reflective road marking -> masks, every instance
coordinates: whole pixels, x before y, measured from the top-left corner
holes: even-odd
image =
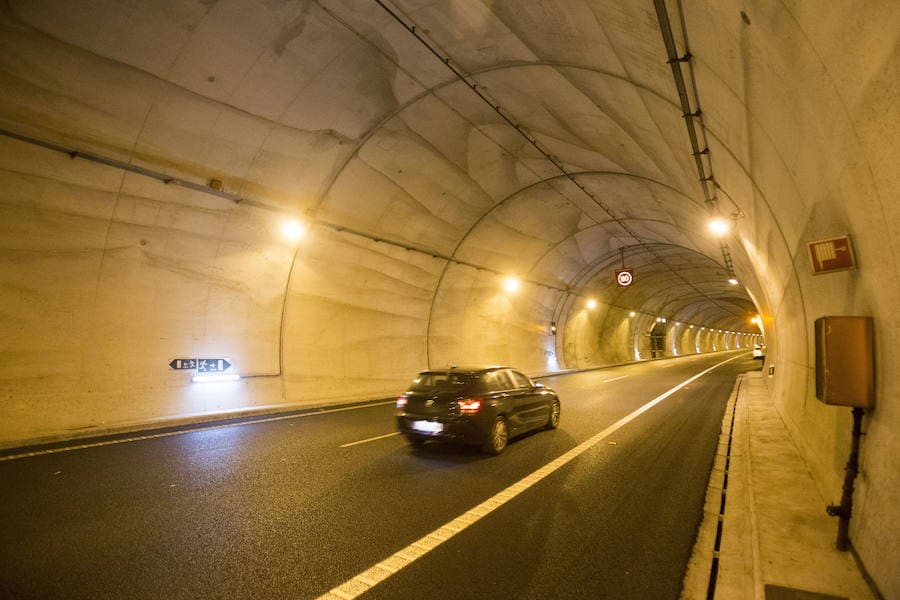
[[[614,378],[601,381],[601,383],[603,383],[620,380],[621,379],[629,377],[627,376],[629,375],[625,375],[623,376],[622,376]]]
[[[366,408],[391,404],[395,404],[395,400],[356,406],[317,410],[305,413],[247,420],[241,422],[192,428],[176,431],[153,434],[68,446],[57,448],[4,456],[0,457],[0,462],[29,457],[118,444],[137,441],[167,437],[205,431],[290,419],[293,419]]]
[[[401,569],[407,566],[520,494],[582,454],[613,433],[687,385],[720,366],[743,356],[743,355],[728,359],[709,368],[677,385],[544,466],[460,516],[423,537],[379,563],[319,597],[317,600],[353,600]]]
[[[394,436],[400,435],[400,432],[394,432],[392,433],[386,434],[362,440],[345,444],[340,445],[339,448],[344,448],[366,443]]]

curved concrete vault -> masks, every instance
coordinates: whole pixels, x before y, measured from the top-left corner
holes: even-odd
[[[868,314],[877,320],[878,407],[867,416],[867,446],[854,537],[859,552],[888,596],[900,589],[871,557],[888,551],[900,561],[900,477],[890,460],[900,449],[895,352],[899,205],[898,124],[900,15],[888,0],[854,6],[799,2],[725,3],[591,0],[555,2],[168,0],[158,2],[9,0],[0,7],[0,291],[2,417],[0,440],[6,445],[212,413],[390,396],[420,368],[458,361],[511,363],[534,373],[746,346],[761,334],[749,318],[761,314],[770,355],[766,363],[770,391],[828,500],[838,495],[850,428],[847,412],[817,404],[812,385],[811,321],[825,314]],[[853,235],[861,268],[813,278],[806,254],[807,242],[849,233]],[[167,367],[174,357],[228,357],[244,379],[212,388],[192,385],[188,374]],[[712,211],[735,220],[724,246],[705,229]],[[279,235],[286,218],[304,222],[307,234],[296,244]],[[635,270],[636,283],[621,289],[613,274],[624,265]],[[523,280],[515,296],[501,289],[507,273]],[[665,27],[673,29],[670,50],[690,60],[668,62]]]

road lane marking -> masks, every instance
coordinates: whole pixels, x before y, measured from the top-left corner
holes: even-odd
[[[395,436],[400,435],[400,432],[395,432],[386,434],[354,442],[343,444],[338,447],[344,448],[362,444],[386,438]]]
[[[173,436],[260,423],[299,418],[366,408],[391,404],[395,404],[395,400],[347,407],[317,410],[299,414],[285,415],[249,420],[233,423],[190,428],[183,430],[123,438],[69,446],[5,456],[0,456],[0,462],[36,456],[118,444]]]
[[[624,376],[616,377],[614,378],[601,381],[601,383],[611,382],[614,381],[629,377],[627,376],[629,375],[622,375]]]
[[[614,423],[579,445],[446,524],[440,527],[382,561],[318,597],[317,600],[353,600],[396,572],[413,562],[478,521],[584,453],[612,434],[689,384],[717,368],[740,357],[736,356],[716,364],[670,389]]]

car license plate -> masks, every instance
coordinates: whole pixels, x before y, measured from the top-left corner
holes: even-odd
[[[411,424],[412,429],[423,432],[432,433],[440,433],[443,429],[443,424],[438,422],[426,421],[418,420],[420,421],[412,421]]]

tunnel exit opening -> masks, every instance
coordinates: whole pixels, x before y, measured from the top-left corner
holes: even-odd
[[[666,355],[665,345],[666,337],[666,321],[662,320],[658,320],[651,329],[648,335],[650,348],[650,358],[660,358]]]

